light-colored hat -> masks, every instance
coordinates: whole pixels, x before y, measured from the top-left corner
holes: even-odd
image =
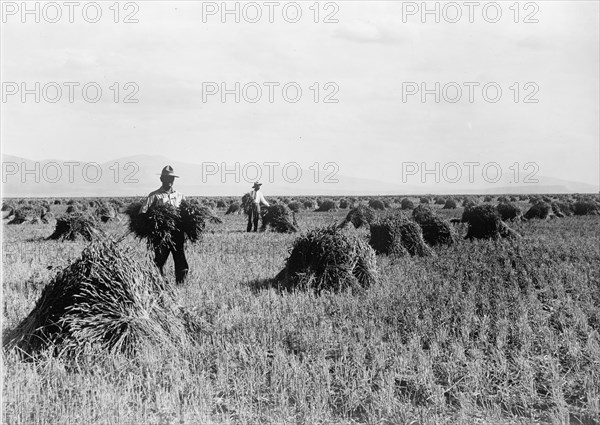
[[[166,176],[178,178],[179,176],[174,174],[174,171],[172,166],[168,165],[163,168],[161,173],[160,175],[161,177]]]

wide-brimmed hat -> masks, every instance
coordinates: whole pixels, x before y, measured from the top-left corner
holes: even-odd
[[[260,189],[260,186],[262,186],[262,183],[257,182],[256,181],[252,187],[254,189]]]
[[[173,166],[172,168],[169,164],[162,169],[160,176],[162,176],[160,177],[166,176],[178,178],[179,176],[174,174]]]

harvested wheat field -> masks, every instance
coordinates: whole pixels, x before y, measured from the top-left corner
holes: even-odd
[[[152,222],[136,222],[134,199],[122,199],[109,220],[94,220],[90,243],[78,229],[89,228],[64,219],[68,199],[49,199],[46,211],[58,217],[58,222],[14,225],[3,219],[3,422],[9,424],[442,424],[597,424],[600,416],[600,220],[593,199],[583,215],[502,222],[495,199],[483,205],[481,196],[466,213],[460,201],[454,209],[436,201],[416,210],[415,216],[431,210],[444,227],[424,230],[431,239],[452,233],[452,243],[427,244],[404,199],[419,205],[418,197],[383,198],[391,207],[358,215],[341,208],[300,208],[296,214],[298,233],[245,233],[247,218],[242,214],[226,214],[228,208],[200,209],[200,205],[218,205],[219,199],[191,203],[177,213],[158,210]],[[152,227],[161,222],[166,226],[184,216],[188,225],[186,250],[190,269],[185,285],[175,286],[172,259],[167,263],[165,281],[150,260],[148,246],[168,242],[168,234]],[[532,205],[526,199],[511,201],[520,211],[528,211]],[[305,197],[288,200],[303,205],[316,200]],[[502,237],[508,227],[521,237]],[[386,249],[400,255],[374,255]],[[358,198],[350,202],[368,204],[369,198]],[[39,211],[37,204],[24,211]],[[88,198],[77,205],[91,205]],[[337,204],[334,197],[322,198]]]

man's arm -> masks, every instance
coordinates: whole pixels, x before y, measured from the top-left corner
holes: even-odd
[[[268,202],[266,200],[261,192],[259,192],[260,198],[259,197],[260,201],[259,202],[264,205],[268,207],[270,206]]]

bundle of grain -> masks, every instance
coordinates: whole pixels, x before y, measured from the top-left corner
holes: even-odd
[[[287,204],[288,208],[295,213],[299,213],[302,207],[302,205],[300,202],[296,201],[292,201]]]
[[[443,209],[456,209],[457,207],[457,203],[455,199],[450,198],[445,201],[445,203]]]
[[[240,210],[241,212],[241,207],[240,203],[233,202],[235,203],[230,204],[225,214],[226,215],[237,213],[239,214]]]
[[[21,224],[27,222],[32,222],[35,220],[39,219],[44,211],[41,207],[29,205],[23,205],[15,209],[12,214],[13,217],[11,221],[8,222],[8,224]]]
[[[81,237],[88,241],[92,240],[94,236],[99,234],[97,227],[96,222],[92,216],[82,213],[74,213],[72,214],[65,214],[58,217],[56,221],[56,226],[54,232],[46,239],[51,240],[66,240],[73,241]]]
[[[346,232],[334,226],[322,228],[316,228],[302,235],[295,240],[285,267],[276,279],[292,287],[305,287],[313,289],[318,293],[323,290],[339,291],[348,288],[367,287],[375,282],[377,278],[376,260],[374,251],[357,235]]]
[[[508,202],[503,202],[498,204],[496,208],[502,220],[505,221],[511,220],[512,221],[519,219],[521,217],[522,213],[521,209],[516,205],[512,203]]]
[[[140,209],[145,201],[132,203],[127,207],[126,212],[130,219],[129,226],[131,232],[140,239],[145,239],[150,249],[166,246],[164,247],[175,248],[174,235],[178,232],[183,232],[186,239],[193,243],[199,241],[206,225],[207,220],[220,220],[211,210],[192,201],[183,200],[178,209],[168,204],[152,205],[145,214],[140,214]]]
[[[491,204],[485,204],[469,208],[464,211],[462,221],[469,223],[468,231],[465,238],[471,239],[475,238],[480,239],[484,239],[506,237],[518,237],[518,234],[508,227],[502,220],[497,210]]]
[[[433,219],[435,216],[435,214],[431,208],[427,206],[423,205],[419,205],[413,210],[412,215],[413,219],[419,224]]]
[[[369,207],[373,209],[374,210],[383,210],[387,207],[385,207],[384,202],[379,199],[373,199],[369,201]]]
[[[261,209],[261,216],[262,220],[261,231],[265,231],[268,227],[275,232],[284,233],[293,233],[298,231],[297,222],[296,223],[295,213],[289,209],[286,205],[282,204],[272,205]]]
[[[309,209],[313,209],[315,205],[314,201],[312,200],[306,199],[308,200],[304,200],[303,203],[304,208]]]
[[[335,211],[337,208],[335,201],[334,201],[330,199],[325,199],[320,202],[319,207],[314,211],[317,212],[322,212]]]
[[[569,202],[558,201],[551,203],[551,207],[553,212],[556,216],[560,218],[573,215],[573,206],[574,205]]]
[[[468,197],[464,197],[463,200],[462,205],[465,209],[469,208],[474,207],[477,205],[477,200],[474,198]]]
[[[102,202],[104,203],[100,203],[95,211],[95,216],[100,219],[104,223],[114,220],[117,216],[117,212],[115,208],[110,203],[106,203]]]
[[[414,210],[413,211],[413,218],[421,228],[425,242],[430,246],[447,245],[452,245],[456,242],[457,236],[453,228],[449,222],[442,219],[436,215],[434,211],[427,207],[421,205]]]
[[[49,223],[53,218],[54,220],[54,215],[52,212],[48,212],[43,214],[42,213],[41,219],[40,219],[43,224],[49,224]]]
[[[401,213],[396,212],[377,218],[370,226],[370,237],[369,244],[374,248],[377,253],[382,254],[401,256],[408,254],[412,255],[425,256],[430,255],[434,252],[427,245],[424,240],[420,226],[416,223],[411,221]]]
[[[348,223],[352,223],[356,229],[362,226],[369,226],[376,216],[375,211],[370,207],[361,204],[357,207],[350,210],[345,219],[340,225],[341,228],[345,228]]]
[[[22,353],[34,354],[45,348],[53,346],[55,354],[77,354],[91,348],[113,353],[135,354],[141,348],[158,348],[183,343],[187,338],[177,305],[157,269],[145,259],[120,247],[112,241],[100,240],[93,243],[84,250],[80,258],[57,274],[44,288],[39,299],[31,312],[16,328],[9,332],[4,341],[4,348],[18,347]]]
[[[573,204],[573,213],[576,215],[600,215],[600,205],[592,200],[586,199],[582,199],[584,200],[579,200]]]
[[[253,207],[253,201],[251,193],[247,193],[243,195],[241,203],[241,207],[245,215],[250,215],[251,212]]]
[[[551,209],[551,206],[547,203],[543,201],[540,201],[535,204],[527,211],[523,217],[527,220],[536,218],[541,219],[546,219],[548,216]]]
[[[413,209],[414,207],[414,203],[410,200],[408,198],[404,198],[401,202],[401,208],[402,210]]]
[[[206,221],[208,220],[213,221],[214,216],[212,211],[205,207],[199,207],[183,199],[178,209],[178,213],[177,228],[184,233],[186,239],[193,243],[199,241],[206,226]]]

